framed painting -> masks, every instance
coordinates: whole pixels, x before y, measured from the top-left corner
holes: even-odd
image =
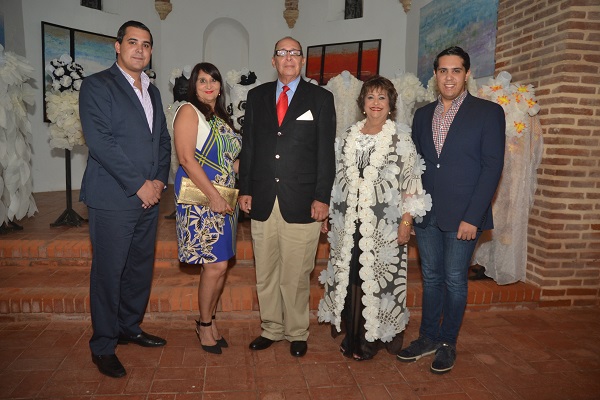
[[[426,86],[428,81],[433,75],[433,61],[438,53],[451,46],[459,46],[469,53],[471,61],[471,75],[475,78],[491,76],[495,73],[495,56],[498,4],[498,0],[436,0],[426,5],[420,11],[417,77]]]
[[[102,0],[81,0],[80,5],[86,7],[94,9],[101,10],[102,10]]]
[[[338,75],[345,70],[349,71],[355,77],[363,81],[374,75],[378,74],[380,59],[381,39],[329,44],[307,47],[306,77],[315,80],[321,85],[326,85],[329,80]]]
[[[45,66],[51,60],[59,57],[64,54],[68,54],[73,60],[82,66],[86,77],[87,76],[108,68],[116,61],[114,45],[116,38],[109,36],[75,29],[53,24],[42,21],[42,48],[44,81],[43,94],[45,99],[47,90],[51,90],[52,78],[45,71]],[[46,115],[46,104],[44,100],[44,121],[49,122]]]

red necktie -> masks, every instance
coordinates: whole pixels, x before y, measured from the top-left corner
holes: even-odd
[[[276,106],[276,108],[278,120],[279,125],[281,125],[285,115],[288,108],[288,97],[286,93],[289,89],[289,87],[287,86],[283,86],[282,91],[278,99]]]

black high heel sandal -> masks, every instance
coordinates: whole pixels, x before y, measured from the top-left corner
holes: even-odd
[[[222,348],[226,348],[228,347],[228,343],[222,335],[220,339],[215,339],[218,345]],[[213,321],[214,320],[216,319],[214,314],[212,317]]]
[[[204,345],[201,342],[199,330],[200,327],[208,327],[212,326],[212,321],[207,323],[201,322],[199,320],[195,320],[196,324],[197,324],[196,329],[195,331],[202,348],[205,351],[212,354],[222,354],[222,352],[221,348],[218,343],[214,345],[210,346]]]

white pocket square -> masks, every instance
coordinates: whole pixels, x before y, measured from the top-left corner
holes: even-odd
[[[310,110],[308,110],[297,118],[296,120],[300,120],[311,121],[313,120],[313,116]]]

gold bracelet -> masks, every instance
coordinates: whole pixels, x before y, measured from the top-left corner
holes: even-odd
[[[402,220],[401,223],[405,225],[410,227],[410,226],[414,225],[412,223],[405,220]]]

